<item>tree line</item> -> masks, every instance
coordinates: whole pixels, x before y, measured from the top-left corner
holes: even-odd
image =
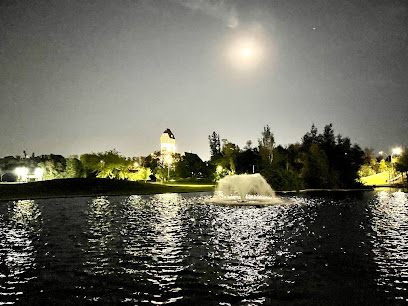
[[[367,149],[362,150],[359,145],[352,143],[350,139],[339,134],[335,135],[332,124],[327,124],[319,134],[315,125],[302,137],[300,142],[284,146],[275,144],[274,135],[268,125],[264,127],[255,146],[250,139],[242,149],[237,145],[225,138],[221,138],[219,134],[214,131],[208,137],[211,156],[210,160],[205,162],[196,154],[192,153],[174,154],[165,158],[157,151],[147,156],[129,158],[122,156],[117,150],[66,157],[54,154],[37,156],[33,153],[30,157],[10,156],[0,159],[0,174],[10,173],[14,168],[23,166],[31,168],[40,167],[43,171],[43,179],[75,178],[76,177],[121,179],[128,180],[144,180],[157,179],[161,181],[173,180],[182,181],[201,181],[214,182],[227,175],[249,173],[261,173],[275,190],[292,190],[320,188],[355,188],[360,186],[359,177],[388,170],[391,164],[383,160],[374,160],[372,150]],[[406,174],[408,170],[407,149],[394,165],[396,170]]]
[[[102,178],[135,180],[149,180],[151,173],[150,169],[138,166],[134,158],[127,158],[121,155],[115,149],[109,151],[96,153],[84,154],[79,157],[74,155],[67,158],[61,155],[54,154],[37,156],[34,153],[31,157],[9,156],[0,159],[0,173],[2,176],[7,175],[13,175],[13,171],[19,167],[26,167],[32,174],[35,168],[42,168],[42,179],[46,180],[70,178]]]
[[[257,146],[252,146],[252,142],[248,141],[246,146],[242,149],[224,138],[220,143],[220,136],[214,131],[209,137],[211,156],[210,163],[219,167],[220,175],[258,172],[262,174],[273,188],[277,190],[297,190],[305,188],[353,188],[359,185],[357,181],[359,168],[364,164],[364,151],[356,144],[352,144],[349,138],[338,135],[336,137],[331,123],[324,127],[322,134],[313,124],[311,130],[304,135],[300,143],[291,144],[285,147],[275,144],[274,136],[269,126],[264,127]]]

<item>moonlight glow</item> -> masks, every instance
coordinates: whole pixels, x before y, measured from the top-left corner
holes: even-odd
[[[238,32],[226,42],[225,54],[227,63],[235,70],[244,71],[257,70],[261,65],[268,58],[267,54],[269,49],[267,36],[261,26],[255,25],[245,31]]]
[[[260,42],[255,39],[243,37],[238,39],[232,43],[229,47],[227,54],[228,59],[234,68],[240,70],[248,70],[255,69],[259,65],[263,58],[264,54],[263,47]]]
[[[247,48],[242,51],[244,57],[245,56],[249,56],[250,54],[250,49]]]

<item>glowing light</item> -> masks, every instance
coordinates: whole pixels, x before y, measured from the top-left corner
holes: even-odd
[[[165,160],[166,164],[170,165],[171,164],[173,163],[173,160],[171,155],[166,155]]]
[[[269,58],[270,48],[269,38],[265,30],[259,25],[255,25],[242,31],[236,32],[226,43],[224,51],[226,62],[234,69],[242,71],[250,71],[260,67],[261,63],[265,62]]]
[[[402,153],[402,149],[400,148],[394,148],[392,153],[398,155],[400,155]]]
[[[43,170],[40,168],[36,168],[34,173],[35,177],[39,180],[42,179],[43,175]]]
[[[17,168],[16,167],[15,172],[19,178],[21,176],[22,168]]]
[[[242,52],[244,56],[249,56],[250,54],[250,50],[247,48],[242,51]]]
[[[231,44],[230,48],[228,51],[228,57],[232,65],[236,68],[240,70],[249,70],[255,68],[261,61],[263,57],[263,50],[260,42],[255,39],[251,37],[241,37]]]
[[[23,167],[19,167],[15,169],[15,173],[17,174],[19,182],[20,181],[27,181],[28,169],[29,168]]]

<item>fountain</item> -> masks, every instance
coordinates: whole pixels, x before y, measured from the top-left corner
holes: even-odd
[[[244,205],[273,204],[282,203],[281,199],[277,198],[274,191],[264,178],[259,174],[242,174],[240,175],[232,175],[224,177],[218,182],[214,196],[211,200],[211,202],[217,203],[237,205]]]

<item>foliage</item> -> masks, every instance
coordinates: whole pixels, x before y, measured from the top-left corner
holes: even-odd
[[[331,187],[329,184],[329,166],[328,159],[325,152],[316,144],[312,144],[307,151],[302,153],[301,158],[303,165],[301,173],[301,177],[306,188],[327,188]]]
[[[119,155],[119,153],[115,150],[111,150],[103,153],[98,153],[97,156],[99,157],[100,161],[95,167],[94,169],[97,173],[96,177],[100,178],[121,179],[126,179],[128,175],[129,169],[132,165],[132,161],[127,159],[123,156]]]
[[[145,181],[150,180],[150,175],[152,175],[151,169],[149,168],[141,167],[136,170],[138,171],[133,172],[129,172],[127,178],[128,179],[132,181],[136,181],[143,180]]]
[[[369,165],[366,164],[362,165],[358,171],[359,178],[360,177],[365,177],[370,176],[376,174],[376,171]]]
[[[401,156],[400,156],[395,164],[395,169],[400,172],[403,173],[408,174],[408,147],[406,147],[403,152]]]
[[[303,182],[295,172],[291,171],[286,171],[283,169],[270,166],[270,169],[266,168],[261,173],[269,183],[273,189],[278,190],[299,190],[304,188]]]
[[[367,149],[365,149],[365,159],[364,157],[365,162],[360,168],[358,171],[358,176],[361,178],[389,171],[391,170],[391,166],[390,162],[386,162],[384,159],[380,159],[379,161],[375,158],[368,159],[366,152]]]
[[[157,179],[161,181],[166,181],[168,178],[168,169],[167,169],[163,167],[158,167],[155,169],[155,173],[154,173]]]
[[[319,134],[316,126],[312,125],[311,130],[304,135],[301,143],[292,144],[286,147],[279,146],[275,147],[274,136],[268,124],[264,127],[261,133],[262,137],[258,141],[258,148],[251,148],[252,142],[248,141],[243,150],[233,143],[224,138],[221,152],[212,154],[209,165],[215,174],[214,178],[218,179],[227,174],[260,172],[276,190],[294,190],[302,188],[346,188],[358,186],[357,180],[358,176],[357,172],[364,163],[367,154],[356,144],[352,144],[349,138],[338,135],[336,137],[331,123],[324,127],[323,133]],[[212,146],[211,139],[216,139],[220,136],[214,132],[209,138]]]
[[[252,173],[255,171],[253,170],[258,170],[261,163],[261,157],[259,152],[257,148],[252,149],[250,146],[247,146],[246,150],[241,151],[236,154],[236,171],[238,174],[247,173]]]
[[[81,178],[83,175],[83,168],[82,164],[79,159],[75,158],[70,158],[66,159],[66,165],[64,178]]]
[[[274,136],[270,129],[269,125],[268,125],[266,126],[265,126],[262,132],[262,138],[258,140],[259,146],[259,152],[263,162],[267,164],[272,162],[273,158],[273,151],[275,142],[274,140]]]
[[[226,169],[228,170],[230,174],[235,174],[236,172],[236,157],[240,150],[238,146],[233,143],[228,141],[227,139],[223,139],[222,142],[223,142],[222,149],[222,156],[223,156],[221,165]]]
[[[357,145],[352,145],[350,139],[339,135],[335,138],[332,123],[325,126],[324,130],[322,134],[318,134],[317,128],[313,125],[310,132],[305,134],[301,148],[301,159],[303,163],[302,176],[304,179],[305,187],[310,188],[345,188],[357,186],[358,171],[364,162],[364,151]]]
[[[151,173],[150,168],[144,167],[135,168],[135,162],[133,159],[127,158],[121,155],[114,149],[109,151],[89,154],[81,155],[80,159],[86,176],[94,176],[98,178],[105,178],[125,180],[148,180]]]
[[[215,131],[210,135],[208,137],[210,145],[211,156],[216,156],[220,154],[221,152],[221,147],[219,133],[218,135]]]
[[[155,168],[160,167],[161,154],[160,151],[155,151],[155,152],[147,156],[143,159],[142,166],[148,168],[153,169],[157,169]]]
[[[82,164],[85,177],[94,177],[96,176],[96,172],[98,169],[98,164],[99,166],[101,160],[99,156],[96,154],[92,153],[90,154],[84,154],[80,156],[80,160]]]
[[[180,179],[189,178],[205,178],[207,173],[207,166],[201,159],[197,154],[189,153],[184,153],[180,158],[178,162],[175,163],[175,176]]]
[[[167,165],[163,160],[159,150],[143,158],[133,159],[124,157],[114,150],[104,152],[84,154],[78,159],[76,155],[68,158],[54,154],[38,156],[33,155],[27,158],[9,156],[0,159],[0,175],[21,166],[33,168],[39,166],[43,169],[43,179],[87,177],[107,178],[125,180],[148,180],[153,173],[159,180],[166,180],[170,170],[170,177],[181,180],[216,180],[226,175],[257,172],[261,173],[276,190],[294,190],[304,188],[347,188],[357,186],[357,176],[364,176],[389,170],[390,164],[384,160],[378,160],[374,158],[372,149],[362,150],[357,144],[352,144],[350,138],[339,135],[335,136],[332,124],[324,126],[323,132],[319,133],[315,125],[302,138],[300,143],[291,144],[285,147],[281,146],[276,146],[274,136],[268,124],[261,130],[261,137],[258,141],[258,146],[252,147],[252,141],[248,140],[244,149],[224,138],[220,143],[220,135],[215,132],[208,136],[211,153],[211,158],[209,162],[203,162],[196,154],[186,153],[182,155],[173,153],[171,165]],[[395,167],[398,171],[407,172],[407,157],[405,152],[395,163]]]
[[[44,156],[43,160],[38,165],[43,171],[43,178],[44,180],[48,180],[64,178],[66,177],[65,170],[66,172],[66,160],[63,156],[59,155],[49,154],[51,155]]]

